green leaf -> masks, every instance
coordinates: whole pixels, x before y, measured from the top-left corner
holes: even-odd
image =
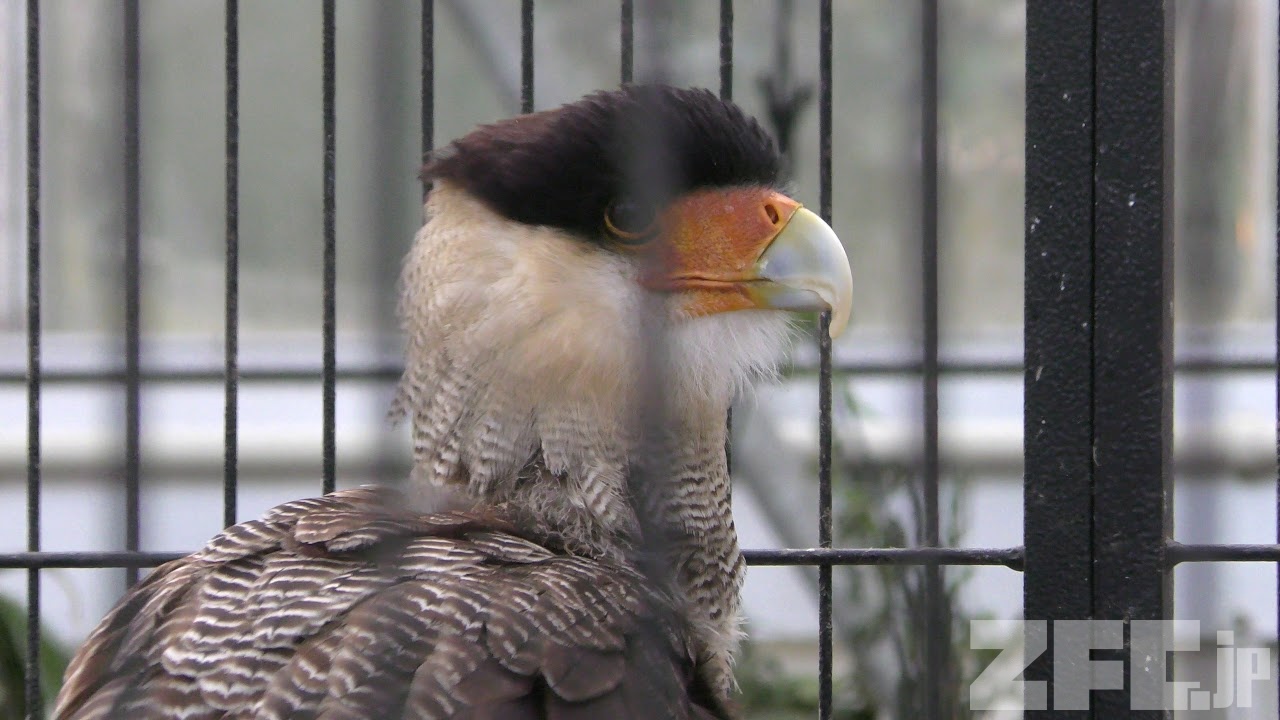
[[[26,705],[25,700],[27,616],[26,608],[10,599],[0,596],[0,720],[22,720],[26,715]],[[46,710],[50,709],[60,687],[63,675],[70,659],[67,649],[50,638],[49,632],[41,632],[39,670],[42,693]]]

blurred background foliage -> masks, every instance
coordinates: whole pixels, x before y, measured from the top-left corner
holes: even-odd
[[[12,600],[0,596],[0,720],[23,720],[27,717],[25,699],[25,673],[27,630],[27,619],[26,608]],[[44,631],[42,635],[40,653],[40,675],[45,706],[51,709],[70,657],[66,648],[55,640],[50,632]]]

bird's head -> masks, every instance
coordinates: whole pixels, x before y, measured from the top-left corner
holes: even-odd
[[[779,157],[767,133],[740,109],[703,90],[635,86],[594,94],[567,106],[484,126],[430,156],[422,175],[429,182],[425,221],[406,263],[401,310],[408,348],[397,408],[413,421],[415,487],[427,508],[487,506],[501,511],[581,552],[626,560],[655,535],[670,539],[662,561],[674,571],[673,586],[697,628],[699,653],[724,665],[736,637],[737,590],[744,572],[729,507],[729,481],[724,450],[726,412],[735,392],[772,370],[786,349],[793,311],[831,310],[833,335],[846,325],[851,303],[851,274],[843,248],[828,224],[779,189]]]
[[[433,186],[427,203],[428,218],[406,275],[405,315],[410,338],[466,345],[507,367],[500,371],[565,393],[576,389],[609,403],[637,371],[636,362],[651,345],[643,335],[646,300],[666,316],[672,365],[687,382],[682,390],[722,402],[760,369],[773,365],[785,338],[786,311],[831,309],[833,335],[848,322],[852,280],[843,247],[826,222],[778,189],[779,159],[772,140],[753,118],[707,91],[655,86],[632,86],[588,96],[574,104],[481,127],[428,158],[422,177]]]

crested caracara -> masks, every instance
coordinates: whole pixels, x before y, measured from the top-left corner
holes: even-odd
[[[789,340],[787,311],[830,309],[833,333],[844,327],[851,307],[851,277],[844,250],[825,222],[777,189],[779,161],[769,136],[738,108],[705,91],[648,86],[597,93],[571,105],[482,127],[428,158],[424,224],[406,261],[401,308],[407,359],[396,407],[412,424],[412,475],[400,489],[366,487],[280,505],[260,519],[229,528],[197,553],[162,566],[129,593],[90,636],[70,666],[55,711],[56,718],[715,718],[728,716],[743,564],[732,520],[724,419],[734,393],[774,367]],[[657,170],[662,186],[631,181],[633,167]]]

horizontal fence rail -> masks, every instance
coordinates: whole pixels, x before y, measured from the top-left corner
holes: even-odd
[[[1024,570],[1023,547],[993,548],[915,547],[911,548],[852,548],[818,547],[811,548],[747,549],[742,552],[748,564],[754,566],[796,566],[828,564],[835,566],[874,566],[883,565],[916,566],[953,565],[960,566],[1003,566],[1020,571]],[[0,553],[0,568],[26,569],[52,567],[66,568],[155,567],[190,554],[194,549],[186,552],[134,551],[37,551]],[[1169,567],[1183,563],[1218,562],[1280,562],[1280,544],[1189,544],[1170,542],[1165,546]]]
[[[1174,362],[1175,373],[1204,374],[1275,373],[1275,358],[1250,357],[1237,358],[1192,357]],[[235,377],[239,381],[252,383],[305,382],[323,380],[324,368],[319,364],[272,364],[268,365],[240,365]],[[210,365],[204,367],[197,366],[144,368],[138,371],[138,378],[145,383],[225,383],[226,369]],[[923,363],[880,360],[864,360],[841,362],[833,360],[832,371],[834,376],[851,375],[862,377],[887,376],[920,376],[924,368]],[[1022,375],[1026,367],[1020,360],[939,360],[935,370],[940,376],[987,375]],[[97,384],[123,382],[127,376],[125,370],[116,368],[84,369],[47,368],[41,371],[42,384]],[[404,367],[398,363],[340,363],[334,371],[336,381],[380,382],[388,384],[398,382]],[[25,385],[29,378],[25,371],[14,369],[0,369],[0,384]],[[819,371],[817,364],[797,363],[783,369],[784,375],[816,375]]]

